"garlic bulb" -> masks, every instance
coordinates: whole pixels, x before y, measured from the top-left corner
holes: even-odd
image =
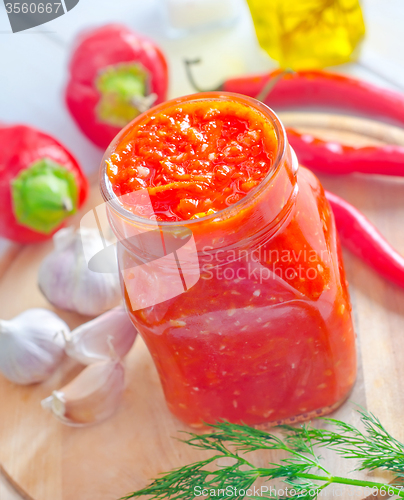
[[[121,297],[118,273],[100,273],[89,270],[83,251],[83,245],[86,245],[86,250],[94,248],[94,255],[99,249],[99,235],[95,229],[86,229],[75,232],[72,227],[62,229],[54,235],[55,250],[42,261],[39,273],[39,287],[47,299],[55,306],[62,309],[77,312],[84,315],[96,316],[118,305]],[[116,252],[108,254],[107,258],[115,260],[110,263],[110,267],[117,269]]]
[[[88,366],[74,379],[62,389],[54,391],[52,395],[42,401],[42,407],[51,410],[56,417],[65,424],[79,426],[88,425],[102,421],[111,416],[119,406],[124,389],[124,368],[121,362],[116,360],[101,361]]]
[[[35,308],[25,311],[9,321],[0,320],[0,370],[10,381],[20,384],[31,384],[41,382],[48,378],[58,366],[64,354],[64,335],[68,335],[70,330],[66,323],[54,313],[45,309]]]
[[[123,306],[119,306],[80,326],[71,332],[71,334],[66,336],[66,341],[65,352],[71,357],[84,364],[90,364],[104,359],[109,359],[112,357],[111,352],[121,359],[129,352],[136,338],[137,332]]]

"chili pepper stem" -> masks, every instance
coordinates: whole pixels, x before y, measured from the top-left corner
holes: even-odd
[[[296,72],[293,70],[288,68],[279,73],[275,76],[270,77],[261,90],[257,95],[255,98],[260,101],[264,102],[272,90],[280,80],[286,76],[288,74],[293,74]]]
[[[270,77],[261,90],[255,98],[260,101],[264,101],[276,85],[282,78],[288,74],[292,74],[296,72],[288,68],[275,75]],[[201,63],[201,58],[195,59],[185,59],[184,62],[187,76],[188,80],[195,91],[200,92],[208,92],[219,91],[223,89],[223,84],[215,88],[209,89],[204,89],[199,86],[196,81],[191,68],[194,65]]]
[[[186,73],[189,82],[196,92],[208,92],[219,91],[223,89],[223,85],[222,84],[219,86],[215,88],[207,89],[202,89],[197,83],[192,72],[191,67],[192,66],[201,63],[201,58],[196,58],[198,59],[185,59],[184,61]]]

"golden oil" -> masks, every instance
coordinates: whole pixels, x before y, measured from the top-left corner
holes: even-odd
[[[296,70],[320,68],[339,64],[354,60],[357,54],[357,48],[365,33],[365,26],[361,8],[358,0],[247,0],[249,5],[260,45],[273,59],[277,60],[282,68],[291,68]]]

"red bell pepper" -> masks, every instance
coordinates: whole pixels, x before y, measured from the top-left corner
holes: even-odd
[[[166,98],[168,83],[168,73],[166,60],[159,48],[150,40],[134,33],[123,25],[111,24],[84,33],[79,40],[70,62],[70,78],[66,91],[66,102],[71,114],[83,132],[94,144],[105,149],[121,129],[139,114],[155,104],[163,102]]]
[[[404,176],[404,147],[396,145],[388,145],[356,147],[341,144],[335,141],[325,141],[306,133],[300,133],[291,128],[286,128],[289,142],[296,153],[300,163],[313,170],[330,174],[348,174],[356,172],[360,173],[385,175],[394,176]]]
[[[78,208],[82,206],[88,194],[88,183],[77,162],[71,154],[54,138],[33,128],[23,125],[0,126],[0,235],[20,243],[31,243],[44,241],[52,236]]]

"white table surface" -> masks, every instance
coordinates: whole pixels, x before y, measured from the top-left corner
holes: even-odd
[[[67,72],[66,68],[72,43],[77,33],[84,28],[110,22],[122,22],[137,31],[153,38],[161,45],[168,59],[170,68],[170,97],[192,93],[184,72],[183,59],[201,57],[203,65],[195,69],[195,75],[204,87],[214,86],[228,77],[255,72],[262,72],[277,66],[259,48],[246,5],[240,0],[240,14],[238,22],[229,27],[215,30],[208,33],[189,36],[185,39],[171,39],[166,36],[161,14],[161,0],[81,0],[77,6],[67,14],[49,23],[24,32],[12,34],[2,1],[0,5],[0,121],[12,123],[23,122],[37,127],[55,136],[71,150],[88,174],[97,171],[103,152],[95,147],[80,133],[63,104],[63,93]],[[356,76],[388,88],[404,91],[404,0],[362,0],[367,28],[367,33],[358,62],[332,68],[336,71]],[[22,498],[8,485],[0,472],[0,500],[16,500]],[[8,242],[0,238],[0,253],[7,248]]]

